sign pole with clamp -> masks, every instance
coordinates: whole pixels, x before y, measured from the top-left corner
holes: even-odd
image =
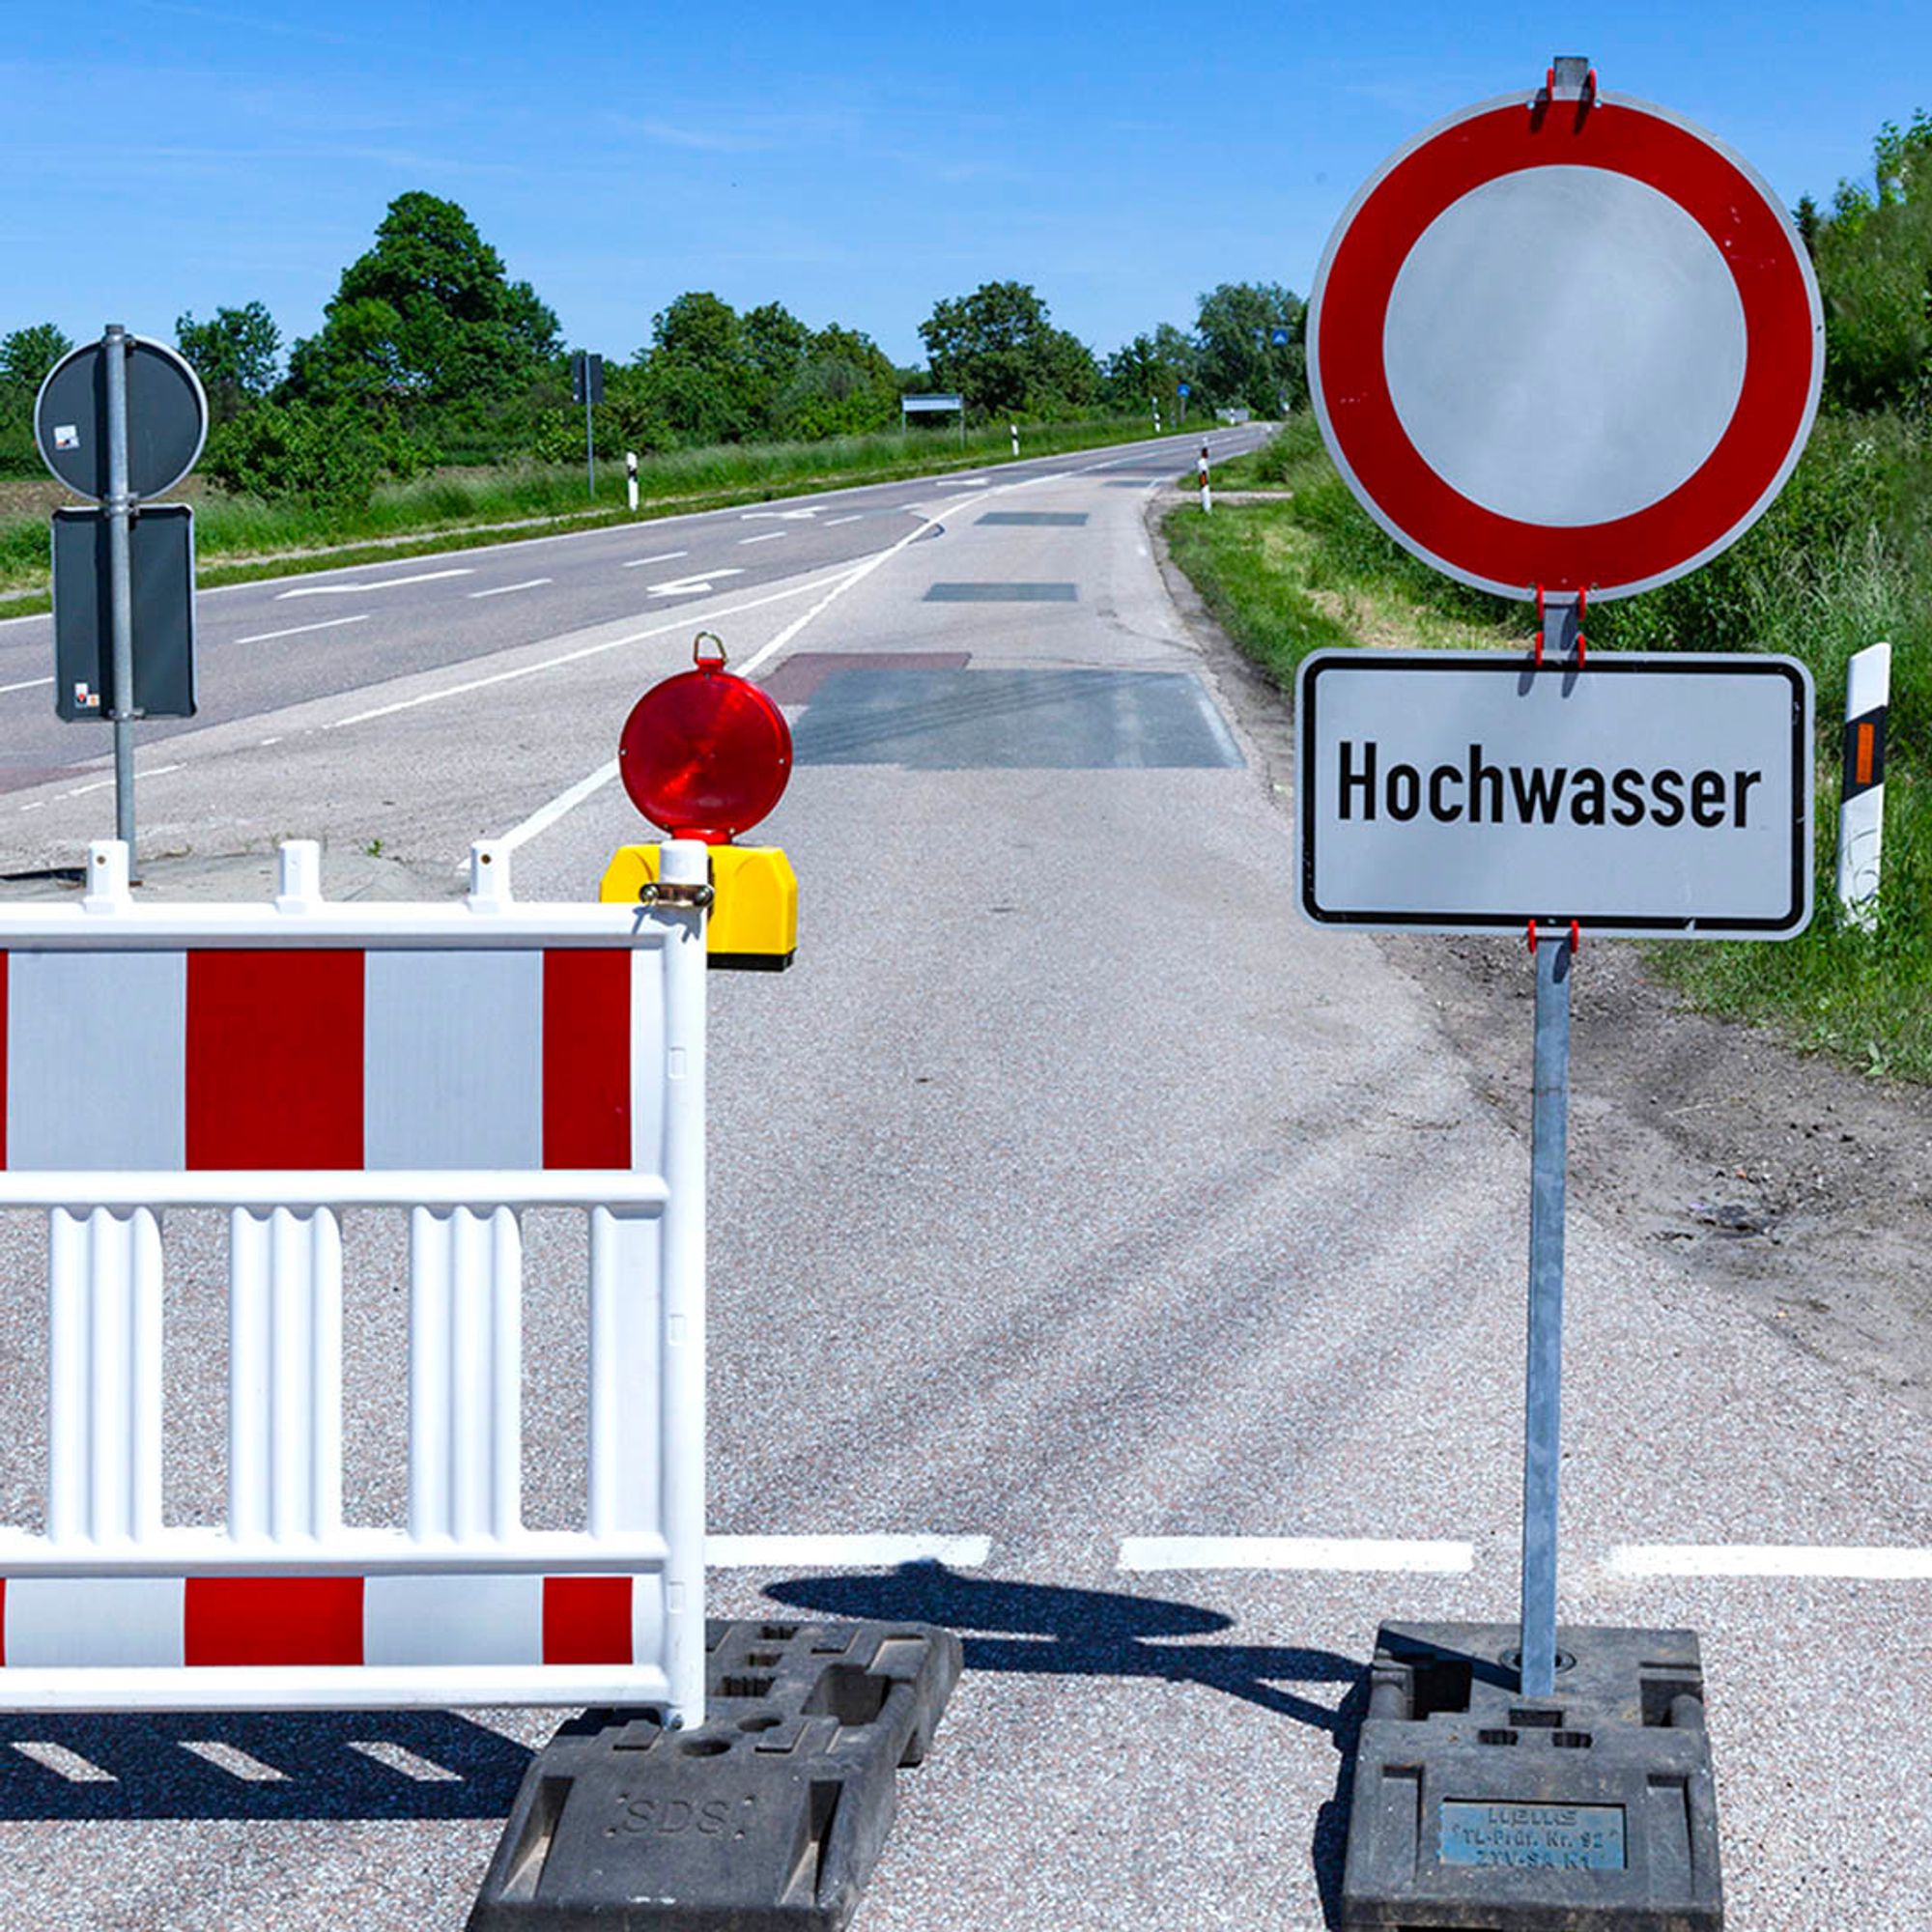
[[[113,704],[111,713],[116,798],[116,837],[128,849],[130,867],[138,874],[135,835],[132,727],[134,705],[128,385],[126,329],[113,323],[104,330],[108,491],[103,505],[108,530],[110,587],[110,625]]]

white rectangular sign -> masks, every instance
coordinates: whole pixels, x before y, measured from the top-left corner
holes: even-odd
[[[1665,937],[1791,937],[1804,928],[1811,912],[1812,686],[1804,666],[1783,656],[1592,654],[1581,671],[1567,664],[1536,668],[1516,653],[1317,652],[1302,664],[1297,683],[1296,753],[1302,911],[1317,923],[1410,930],[1485,930],[1577,923],[1595,931]]]

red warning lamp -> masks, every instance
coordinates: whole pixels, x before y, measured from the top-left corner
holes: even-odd
[[[723,642],[710,633],[700,633],[693,645],[696,669],[669,677],[645,693],[630,713],[619,740],[619,773],[630,799],[649,821],[673,837],[724,844],[761,820],[773,810],[787,785],[792,756],[791,733],[781,710],[762,690],[726,669]]]

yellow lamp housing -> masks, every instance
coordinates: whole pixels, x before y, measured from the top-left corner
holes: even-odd
[[[706,920],[707,962],[712,969],[782,971],[794,961],[797,932],[797,878],[782,848],[720,843],[709,847],[710,877],[715,895]],[[638,843],[618,847],[600,881],[600,901],[636,904],[642,887],[660,880],[661,849],[658,843]]]

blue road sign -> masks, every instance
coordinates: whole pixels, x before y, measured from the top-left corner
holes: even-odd
[[[1270,338],[1271,345],[1279,347],[1287,346],[1290,340],[1290,331],[1284,327],[1276,327],[1271,331]]]
[[[1178,393],[1182,397],[1187,396],[1190,392],[1190,386],[1185,381],[1178,384]]]

